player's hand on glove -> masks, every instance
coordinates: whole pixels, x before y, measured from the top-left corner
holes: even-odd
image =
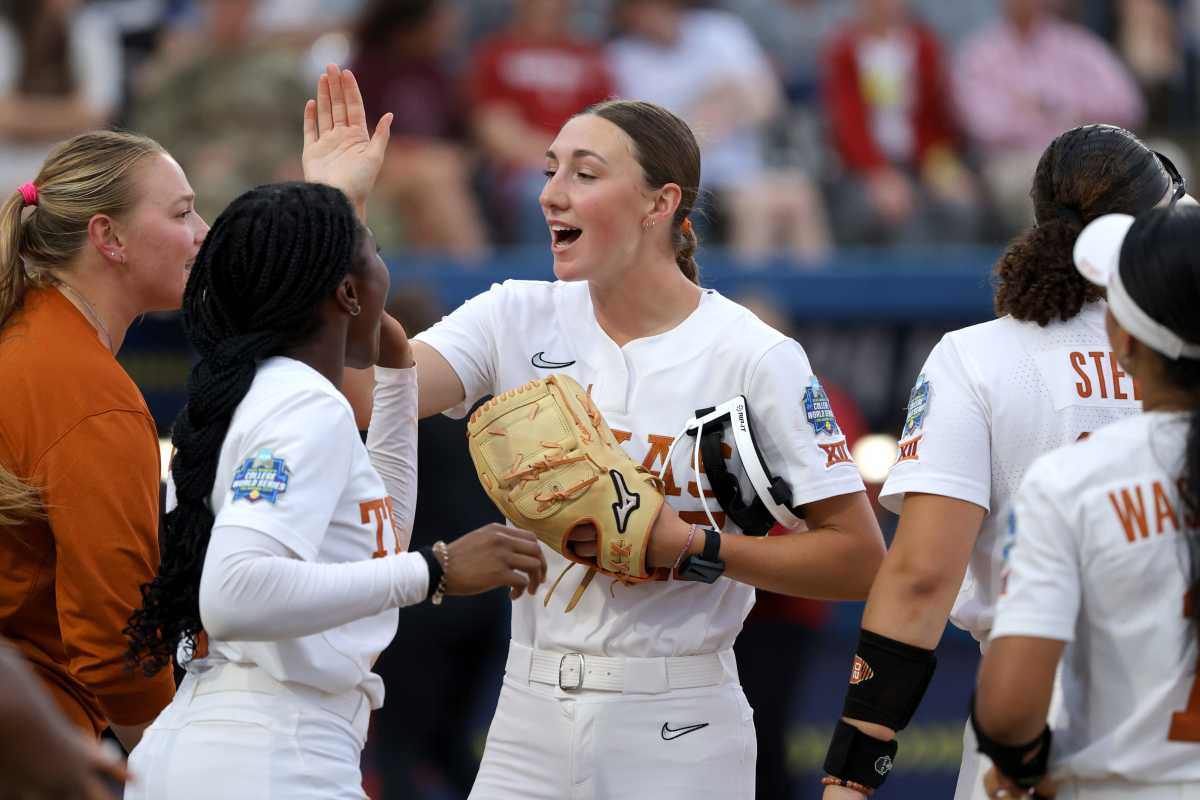
[[[391,113],[383,114],[372,135],[368,128],[363,100],[353,74],[330,64],[319,78],[316,99],[307,101],[304,112],[302,163],[305,180],[330,185],[343,191],[360,212],[364,209],[382,165],[390,135]]]
[[[598,534],[594,525],[586,524],[573,529],[568,538],[567,547],[577,556],[587,559],[595,559],[598,552]]]
[[[474,595],[501,586],[510,586],[510,598],[517,599],[524,591],[533,596],[545,578],[547,565],[536,536],[531,532],[491,523],[462,536],[448,545],[449,559],[446,571],[447,595]]]
[[[474,411],[467,426],[469,449],[483,488],[508,520],[526,530],[533,531],[542,542],[571,561],[590,568],[564,610],[572,611],[595,574],[607,575],[629,584],[666,576],[656,571],[647,550],[664,500],[661,481],[625,453],[585,389],[567,375],[557,374],[522,385],[495,398]]]
[[[646,553],[646,563],[649,568],[665,568],[673,566],[680,558],[682,549],[691,531],[691,525],[679,518],[676,511],[664,503],[653,525]],[[567,547],[575,556],[594,560],[598,554],[599,542],[598,532],[593,525],[586,524],[575,528],[568,537]],[[698,553],[703,549],[703,537],[694,537],[691,552]]]

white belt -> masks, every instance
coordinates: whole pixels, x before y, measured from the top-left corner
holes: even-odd
[[[505,674],[519,681],[551,685],[565,691],[574,691],[582,689],[630,693],[661,693],[671,690],[713,686],[728,682],[737,683],[736,663],[732,650],[691,656],[645,658],[596,656],[575,652],[566,653],[537,650],[511,641]]]
[[[338,694],[331,694],[305,685],[281,682],[256,665],[223,663],[189,673],[194,681],[193,696],[200,696],[219,692],[240,691],[293,696],[344,719],[365,736],[371,708],[366,694],[357,688]]]

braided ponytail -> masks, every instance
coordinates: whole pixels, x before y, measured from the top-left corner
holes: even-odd
[[[292,183],[259,187],[238,197],[216,220],[199,253],[186,287],[183,303],[183,322],[190,341],[200,357],[187,381],[187,403],[175,421],[172,440],[176,452],[171,467],[178,505],[166,515],[160,537],[162,552],[159,574],[142,588],[142,606],[133,613],[125,633],[130,637],[129,659],[151,675],[168,666],[181,639],[193,646],[202,628],[199,612],[199,582],[214,519],[209,504],[221,449],[233,415],[254,380],[258,363],[308,340],[319,329],[318,309],[350,269],[359,228],[353,210],[342,192],[320,184]]]

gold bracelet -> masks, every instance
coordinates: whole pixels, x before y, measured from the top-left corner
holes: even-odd
[[[450,559],[448,547],[444,541],[439,540],[433,544],[432,549],[434,554],[438,559],[442,567],[442,575],[437,586],[431,598],[431,602],[435,605],[440,605],[446,593],[448,582],[448,574]]]

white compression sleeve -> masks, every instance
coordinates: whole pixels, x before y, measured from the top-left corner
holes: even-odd
[[[299,560],[293,552],[277,540],[256,530],[234,526],[217,526],[213,531],[202,572],[199,593],[200,616],[205,630],[215,639],[234,641],[270,641],[312,635],[396,607],[412,605],[422,601],[428,594],[429,572],[424,557],[418,553],[405,553],[367,561],[339,563],[316,563]]]
[[[375,383],[372,415],[366,442],[372,464],[383,480],[392,504],[393,521],[400,534],[402,548],[406,550],[411,539],[415,511],[417,487],[417,412],[418,392],[416,368],[392,369],[376,366],[375,371]]]

